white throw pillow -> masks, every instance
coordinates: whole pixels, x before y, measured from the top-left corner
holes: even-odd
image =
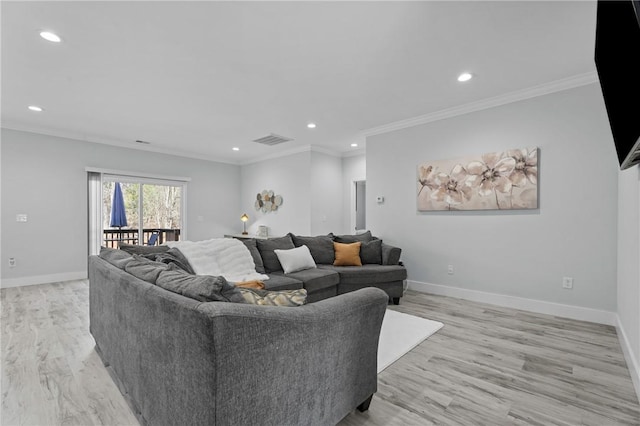
[[[316,268],[315,262],[307,246],[303,245],[297,248],[285,250],[279,249],[275,249],[274,251],[280,262],[285,273],[286,274],[308,269]]]

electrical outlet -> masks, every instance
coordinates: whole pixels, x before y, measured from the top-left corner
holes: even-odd
[[[16,265],[16,259],[12,257],[10,258],[9,259],[9,266],[10,268],[14,268]]]
[[[563,277],[562,283],[562,287],[566,289],[572,289],[573,287],[573,277]]]
[[[453,265],[449,264],[447,270],[447,271],[449,275],[453,275],[454,274]]]

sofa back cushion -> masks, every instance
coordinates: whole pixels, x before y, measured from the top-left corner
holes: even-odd
[[[120,250],[122,250],[130,254],[136,254],[145,256],[153,254],[162,253],[168,251],[169,247],[164,245],[158,246],[149,246],[133,244],[129,244],[121,242],[119,242],[118,246]]]
[[[282,267],[274,251],[275,249],[286,250],[296,248],[289,234],[281,238],[258,239],[256,240],[258,249],[263,261],[265,273],[269,273],[283,270]]]
[[[156,285],[165,289],[202,302],[218,301],[227,302],[246,303],[238,288],[228,283],[223,276],[193,275],[189,274],[171,265],[167,270],[161,272],[156,281]]]
[[[332,264],[335,258],[335,254],[333,244],[333,235],[319,236],[297,236],[290,233],[293,242],[296,247],[307,246],[316,264]]]
[[[138,255],[134,255],[132,260],[124,267],[125,271],[134,276],[150,283],[155,284],[159,275],[162,271],[166,271],[169,267],[167,264],[159,262],[152,261],[144,257]]]
[[[165,252],[155,254],[155,262],[161,262],[167,264],[174,264],[179,268],[191,274],[196,274],[186,258],[178,248],[173,247]]]
[[[133,260],[132,255],[126,252],[116,249],[109,248],[105,247],[101,247],[99,257],[120,269],[124,269],[129,262]]]
[[[257,247],[256,239],[250,238],[246,239],[240,239],[245,245],[251,254],[255,265],[256,272],[263,274],[265,273],[265,269],[261,255]]]
[[[341,243],[367,242],[372,241],[374,238],[369,230],[364,233],[352,235],[334,235],[334,241]]]
[[[375,239],[368,242],[362,242],[360,250],[360,257],[363,264],[382,264],[382,240],[378,239]]]

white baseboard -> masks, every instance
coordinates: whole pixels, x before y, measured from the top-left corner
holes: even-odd
[[[615,326],[617,325],[617,314],[612,312],[576,306],[505,295],[442,285],[408,280],[408,288],[416,291],[446,296],[517,309],[556,316],[561,317]]]
[[[640,400],[640,368],[638,360],[631,347],[624,328],[618,315],[617,316],[616,327],[620,343],[627,365],[638,399]]]
[[[0,280],[0,288],[6,288],[27,286],[34,285],[57,282],[85,279],[88,277],[87,271],[80,271],[76,272],[71,272],[54,274],[24,277]]]

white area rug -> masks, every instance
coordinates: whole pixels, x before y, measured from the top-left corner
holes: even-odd
[[[443,323],[414,316],[387,309],[383,321],[380,337],[377,362],[379,373],[423,341],[443,327]]]

